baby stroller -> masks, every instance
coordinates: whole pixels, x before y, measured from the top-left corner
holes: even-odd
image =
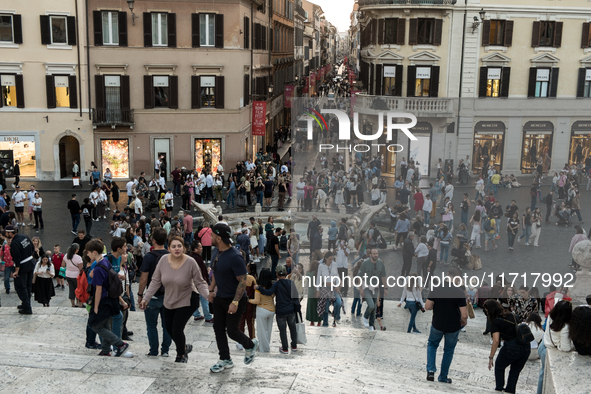
[[[464,238],[457,237],[456,239],[460,242],[455,242],[455,244],[451,251],[452,258],[451,265],[463,269],[465,269],[470,261],[471,252],[470,251],[472,242]]]
[[[148,204],[147,209],[151,210],[158,207],[159,206],[158,201],[154,192],[153,191],[149,191],[148,198],[149,196],[149,200]]]
[[[566,209],[562,209],[561,204],[560,202],[557,202],[554,207],[554,216],[556,216],[558,220],[556,223],[557,226],[563,226],[567,227],[571,225],[572,225],[572,223],[570,219],[570,211]]]

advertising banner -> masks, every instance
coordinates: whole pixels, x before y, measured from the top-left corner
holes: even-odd
[[[252,128],[252,136],[264,136],[266,132],[265,124],[266,112],[266,101],[253,101]]]

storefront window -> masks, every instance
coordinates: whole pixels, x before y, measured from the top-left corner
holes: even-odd
[[[569,158],[569,164],[575,164],[583,162],[591,153],[591,134],[578,134],[571,137],[570,151]]]
[[[15,107],[17,106],[16,93],[15,75],[3,75],[0,77],[1,87],[1,91],[2,95],[1,99],[2,101],[2,105],[8,107],[8,106]]]
[[[488,165],[493,164],[498,171],[501,171],[503,150],[503,134],[475,134],[475,138],[472,161],[472,167],[473,171],[481,171],[484,163]]]
[[[16,160],[18,160],[20,169],[21,177],[36,177],[36,158],[34,137],[20,136],[18,137],[0,137],[0,164],[5,168],[6,176],[10,176],[14,174],[14,164]]]
[[[125,139],[120,140],[101,140],[102,170],[105,171],[108,167],[113,174],[113,178],[129,178],[129,140]]]
[[[195,139],[195,167],[198,172],[201,172],[205,170],[210,171],[215,175],[217,172],[217,168],[221,159],[221,139]]]
[[[552,134],[525,134],[524,138],[521,162],[521,169],[523,173],[533,173],[536,169],[538,160],[541,158],[543,163],[543,172],[546,173],[549,165],[549,159],[551,156]]]

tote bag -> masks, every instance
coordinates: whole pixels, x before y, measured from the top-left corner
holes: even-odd
[[[306,330],[306,326],[303,320],[301,312],[297,313],[296,314],[296,324],[297,340],[297,344],[307,345]]]

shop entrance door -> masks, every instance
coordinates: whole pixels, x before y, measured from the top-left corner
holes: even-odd
[[[160,158],[161,162],[161,175],[168,181],[167,175],[171,172],[170,165],[170,140],[167,138],[158,138],[154,140],[154,162]]]
[[[73,162],[75,159],[80,167],[80,155],[79,142],[75,137],[71,136],[66,136],[61,138],[58,145],[59,149],[60,178],[72,177],[72,172]]]

